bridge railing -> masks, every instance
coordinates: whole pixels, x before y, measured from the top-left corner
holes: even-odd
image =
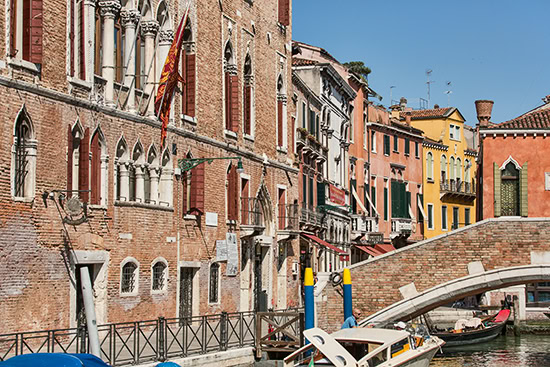
[[[184,357],[236,348],[255,346],[256,317],[255,312],[224,313],[219,314],[181,318],[160,318],[153,320],[98,325],[101,359],[113,366],[133,365],[148,362],[163,361],[169,358]],[[13,333],[0,335],[0,362],[16,355],[32,353],[90,353],[89,337],[84,327]]]

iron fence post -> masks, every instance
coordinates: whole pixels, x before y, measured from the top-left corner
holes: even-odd
[[[165,339],[165,330],[166,320],[164,317],[160,316],[158,319],[158,347],[157,356],[159,361],[163,362],[166,360]]]
[[[221,313],[220,320],[220,350],[224,351],[227,350],[227,342],[228,344],[227,337],[227,326],[228,318],[227,311],[226,313],[225,311]]]
[[[133,332],[134,339],[133,337],[133,364],[139,364],[140,360],[139,359],[139,331],[138,321],[133,323],[134,327]]]
[[[240,347],[243,347],[244,341],[244,335],[243,330],[244,332],[243,326],[244,318],[244,314],[245,313],[241,312],[239,314],[239,343]]]
[[[81,353],[86,353],[86,328],[79,318],[78,322],[77,331],[80,340],[79,351]]]
[[[201,335],[202,343],[201,350],[202,354],[206,353],[207,345],[206,346],[207,342],[206,328],[207,320],[206,316],[202,316],[202,321],[201,319],[202,325],[202,331]]]
[[[299,314],[299,328],[298,333],[300,341],[300,346],[301,348],[304,344],[304,337],[303,332],[305,328],[305,313],[302,311],[300,311]]]

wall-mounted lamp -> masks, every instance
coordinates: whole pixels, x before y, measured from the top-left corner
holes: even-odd
[[[206,163],[211,164],[215,160],[234,160],[234,159],[238,160],[237,165],[237,169],[236,169],[239,174],[243,173],[244,171],[243,165],[241,157],[217,157],[213,158],[185,158],[178,160],[178,165],[182,173],[187,172],[199,165],[206,162]]]

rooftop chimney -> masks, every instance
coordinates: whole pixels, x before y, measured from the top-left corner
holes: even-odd
[[[404,109],[407,105],[407,99],[405,97],[401,97],[400,100],[400,107],[402,107]]]
[[[438,109],[441,107],[437,104],[435,104],[434,107],[434,109]]]
[[[543,98],[542,99],[545,104],[546,104],[550,103],[550,95],[548,95]]]
[[[404,113],[405,117],[405,121],[407,125],[407,126],[411,126],[411,118],[412,112],[410,111],[405,111]]]
[[[491,118],[491,114],[494,102],[490,100],[476,100],[475,102],[477,114],[477,116],[480,126],[487,126],[489,121]]]

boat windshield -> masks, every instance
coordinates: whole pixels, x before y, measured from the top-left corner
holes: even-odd
[[[355,342],[345,341],[339,341],[350,354],[357,360],[361,359],[368,354],[372,352],[378,348],[383,345],[381,343],[367,342],[361,342],[353,341]]]

